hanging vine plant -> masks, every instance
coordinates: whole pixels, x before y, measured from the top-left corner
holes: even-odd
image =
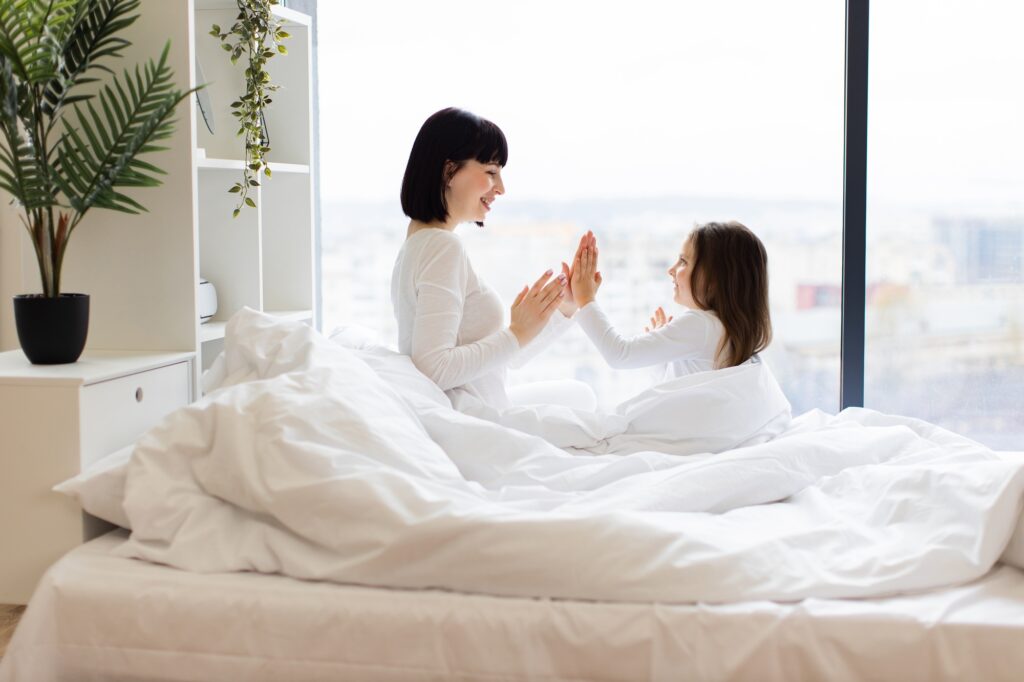
[[[238,136],[244,136],[245,150],[242,181],[234,184],[228,191],[239,195],[239,202],[232,215],[236,218],[244,206],[256,208],[256,201],[248,195],[251,189],[260,186],[259,178],[261,171],[265,177],[272,177],[267,158],[271,150],[265,126],[264,110],[273,100],[269,95],[280,87],[273,84],[266,68],[267,62],[277,54],[288,54],[282,41],[291,36],[282,29],[283,21],[272,14],[272,6],[279,4],[277,0],[236,0],[239,12],[233,25],[224,32],[219,25],[213,25],[210,34],[222,41],[222,48],[229,53],[233,64],[246,53],[248,57],[248,65],[245,71],[245,92],[235,101],[231,103],[232,113],[239,121]]]

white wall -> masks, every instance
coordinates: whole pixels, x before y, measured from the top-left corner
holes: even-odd
[[[4,192],[0,192],[0,352],[19,348],[13,316],[13,295],[27,292],[22,283],[21,238],[24,229],[18,217],[18,210],[9,203],[11,196]]]

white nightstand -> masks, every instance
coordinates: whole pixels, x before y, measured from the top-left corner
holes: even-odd
[[[173,410],[192,401],[194,353],[86,351],[76,364],[45,366],[31,365],[20,350],[0,353],[0,603],[26,604],[40,576],[52,562],[91,535],[75,501],[51,490],[54,485],[77,474],[102,457],[128,445]]]

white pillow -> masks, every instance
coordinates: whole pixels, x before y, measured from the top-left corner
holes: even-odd
[[[123,505],[128,464],[135,444],[116,451],[100,460],[78,475],[55,486],[53,490],[67,495],[77,500],[84,511],[99,518],[124,528],[130,528],[129,520],[124,510]]]

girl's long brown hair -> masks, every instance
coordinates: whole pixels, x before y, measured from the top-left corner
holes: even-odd
[[[696,227],[689,237],[694,262],[688,265],[691,269],[691,289],[694,300],[701,308],[715,312],[725,329],[725,335],[719,346],[716,357],[716,367],[730,367],[739,365],[768,346],[772,338],[772,329],[769,309],[767,253],[762,243],[754,233],[742,224],[733,221],[724,223],[712,222]]]

